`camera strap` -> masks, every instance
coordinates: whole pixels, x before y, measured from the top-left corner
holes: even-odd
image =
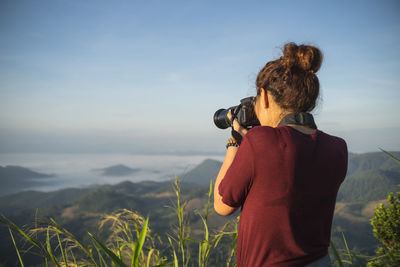
[[[241,146],[242,136],[242,135],[233,128],[233,122],[237,117],[238,114],[241,107],[241,103],[235,110],[232,115],[231,120],[231,129],[232,127],[231,134],[234,139],[235,139],[239,146],[240,144]]]
[[[296,113],[292,113],[288,114],[282,119],[278,125],[279,126],[291,124],[301,125],[303,126],[307,126],[313,129],[317,129],[317,127],[316,125],[312,114],[305,112],[298,112]]]
[[[237,109],[236,107],[232,114],[231,121],[231,125],[233,130],[233,121],[236,119],[242,105],[241,103],[240,105],[238,105]]]

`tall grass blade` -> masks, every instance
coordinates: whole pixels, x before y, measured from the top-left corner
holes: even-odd
[[[199,245],[198,258],[198,265],[199,267],[203,264],[201,264],[202,260],[202,241],[199,241]]]
[[[338,264],[340,267],[344,267],[342,260],[335,246],[331,240],[330,244],[336,260],[337,260]]]
[[[187,266],[189,262],[190,258],[190,256],[189,252],[191,252],[184,248],[188,246],[185,246],[187,240],[186,236],[190,237],[186,233],[186,229],[184,213],[185,208],[187,204],[187,202],[182,203],[181,198],[181,189],[178,177],[176,176],[175,175],[174,190],[177,197],[176,203],[176,210],[178,217],[178,239],[177,237],[178,243],[178,248],[181,254],[182,262],[182,266]]]
[[[107,264],[104,259],[99,248],[96,246],[95,245],[98,256],[100,265],[100,267],[104,266],[103,265],[103,263],[105,267],[107,267]]]
[[[58,261],[56,257],[54,255],[52,251],[51,246],[49,235],[49,233],[50,229],[48,227],[47,232],[46,244],[47,246],[47,251],[50,256],[51,260],[58,266],[61,267],[61,266]]]
[[[173,251],[174,261],[173,259],[174,267],[178,267],[178,261],[174,245],[173,245],[172,241],[168,235],[168,239],[172,247]]]
[[[353,257],[352,253],[349,248],[347,242],[347,241],[343,232],[342,231],[342,235],[346,248],[348,254],[350,259],[350,262],[353,266],[354,264]]]
[[[87,248],[80,242],[78,240],[76,237],[64,228],[56,223],[54,219],[50,218],[51,222],[51,224],[50,224],[54,231],[61,233],[64,235],[72,242],[77,246],[79,247],[81,251],[85,253],[91,260],[94,266],[98,266],[98,265],[92,254],[92,253],[91,249]]]
[[[122,267],[126,267],[126,266],[122,261],[122,260],[115,255],[115,254],[99,241],[90,233],[88,231],[89,236],[95,241],[97,245],[99,245],[101,249],[105,252],[116,265]]]
[[[200,216],[203,222],[205,231],[204,236],[204,240],[201,241],[199,245],[200,246],[199,257],[200,257],[199,262],[199,266],[206,266],[206,261],[209,250],[209,234],[207,222],[202,216]]]
[[[74,263],[75,266],[77,266],[77,264],[75,256],[73,252],[71,250],[71,253]]]
[[[140,254],[142,250],[144,242],[146,237],[148,225],[149,217],[147,217],[147,218],[140,233],[139,237],[136,243],[134,257],[134,267],[137,267],[138,265]]]
[[[240,218],[240,214],[238,217],[237,215],[236,221],[234,224],[234,230],[232,234],[232,247],[228,258],[226,262],[226,266],[229,267],[234,255],[236,251],[236,247],[238,234],[238,225]],[[233,266],[236,266],[236,262],[234,260],[233,262]]]
[[[13,243],[17,253],[21,266],[24,267],[24,266],[20,253],[15,241],[15,240],[13,236],[12,231],[9,227],[9,230],[12,240]]]
[[[213,183],[211,180],[210,182],[208,194],[207,204],[206,209],[204,215],[205,220],[207,221],[209,213],[210,213],[210,209],[211,199],[213,192]]]
[[[36,207],[35,214],[34,227],[37,228],[38,226],[37,221],[38,223],[38,217],[39,209],[37,208]]]
[[[15,229],[27,239],[30,243],[39,248],[42,249],[42,247],[39,242],[38,242],[35,240],[19,227],[16,225],[11,221],[3,215],[2,216],[5,221],[2,223],[4,223],[9,226],[11,226]]]
[[[225,233],[223,232],[219,234],[218,234],[216,239],[214,243],[214,246],[212,247],[216,248],[218,245],[220,241],[225,235]]]
[[[60,237],[57,231],[56,233],[59,244],[59,246],[61,251],[62,257],[64,261],[65,265],[65,267],[68,267],[69,266],[68,263],[66,256],[66,253],[65,255],[64,251],[61,240],[60,241]]]
[[[154,251],[154,249],[150,249],[150,250],[147,257],[147,262],[146,267],[150,267],[150,262],[152,254]]]
[[[386,151],[381,148],[379,148],[380,150],[386,154],[395,161],[400,164],[400,159],[396,158],[395,156],[390,153]]]

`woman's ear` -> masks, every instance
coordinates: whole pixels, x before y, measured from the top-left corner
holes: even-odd
[[[269,107],[269,97],[270,97],[268,92],[263,88],[261,88],[260,91],[260,95],[261,105],[263,109],[265,109]]]

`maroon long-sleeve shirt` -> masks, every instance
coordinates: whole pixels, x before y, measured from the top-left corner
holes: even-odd
[[[252,128],[245,136],[232,164],[226,174],[219,187],[219,192],[224,203],[233,207],[243,207],[240,214],[239,233],[237,243],[237,267],[276,266],[303,266],[316,260],[326,255],[330,241],[331,228],[336,198],[339,187],[346,175],[348,157],[346,144],[344,140],[317,130],[311,135],[305,134],[287,126],[282,126],[275,128],[264,126]]]

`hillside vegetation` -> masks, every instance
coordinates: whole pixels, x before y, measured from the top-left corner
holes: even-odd
[[[398,164],[382,152],[376,152],[378,153],[354,154],[350,153],[349,156],[348,170],[346,178],[341,186],[338,194],[337,201],[346,202],[357,202],[355,201],[365,202],[386,199],[388,192],[398,192],[398,184],[400,184],[400,165]],[[391,152],[395,157],[400,157],[400,152]]]

